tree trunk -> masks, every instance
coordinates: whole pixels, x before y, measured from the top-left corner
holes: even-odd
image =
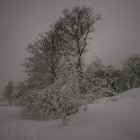
[[[86,92],[86,90],[84,84],[84,76],[83,71],[82,58],[80,54],[77,61],[77,67],[76,65],[77,71],[77,77],[78,85],[79,93],[81,94],[85,94]]]

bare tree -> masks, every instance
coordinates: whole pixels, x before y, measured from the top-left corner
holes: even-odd
[[[89,8],[85,6],[81,7],[77,7],[79,6],[75,7],[71,10],[68,8],[67,8],[63,11],[64,17],[60,18],[58,22],[59,22],[59,30],[63,31],[67,36],[69,39],[73,41],[73,46],[71,46],[70,51],[76,55],[77,57],[77,67],[81,69],[82,69],[82,56],[87,50],[86,45],[87,47],[87,40],[91,38],[89,37],[90,33],[95,31],[95,24],[100,18],[101,20],[101,16],[97,14],[95,14],[94,10],[93,12],[93,8]]]
[[[91,39],[90,34],[91,33],[95,31],[95,23],[102,18],[101,17],[101,16],[97,14],[93,11],[93,8],[85,7],[87,6],[80,7],[76,6],[71,10],[68,8],[66,8],[63,12],[64,16],[60,18],[59,19],[57,23],[57,27],[71,42],[70,46],[69,44],[68,46],[69,51],[76,59],[76,65],[78,73],[79,85],[79,86],[83,84],[83,74],[82,76],[83,68],[83,54],[86,53],[87,49],[87,43],[88,39]],[[80,92],[82,92],[82,89],[81,90]],[[82,86],[80,87],[82,88]],[[83,90],[85,90],[84,88]]]
[[[65,123],[66,117],[68,113],[72,114],[73,112],[77,107],[78,102],[79,94],[80,93],[85,90],[83,85],[84,81],[83,75],[83,62],[82,64],[83,55],[87,50],[87,42],[90,38],[90,34],[95,30],[95,23],[100,19],[101,19],[100,15],[95,14],[92,8],[89,8],[85,6],[81,7],[76,6],[71,10],[68,8],[63,11],[63,16],[59,18],[53,26],[51,26],[51,30],[48,32],[43,33],[45,34],[40,34],[39,38],[32,44],[27,47],[27,52],[31,53],[25,60],[23,64],[26,70],[28,76],[28,80],[30,85],[36,88],[45,88],[44,94],[36,94],[39,95],[45,95],[42,102],[42,98],[38,101],[38,95],[36,101],[36,96],[33,103],[38,104],[33,106],[33,105],[29,103],[29,108],[35,108],[37,107],[40,112],[39,103],[41,106],[41,111],[43,114],[43,116],[47,116],[44,114],[52,114],[51,118],[55,118],[60,112],[62,117],[63,114],[63,120]]]
[[[56,29],[52,27],[52,29],[48,32],[43,33],[45,34],[40,34],[38,39],[32,44],[28,45],[26,51],[30,53],[31,55],[26,58],[23,65],[26,69],[26,72],[28,76],[28,81],[31,86],[38,88],[43,88],[53,83],[57,77],[59,71],[58,68],[58,62],[62,55],[62,51],[61,49],[63,48],[61,39]]]

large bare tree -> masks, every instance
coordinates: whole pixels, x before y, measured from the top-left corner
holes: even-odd
[[[75,54],[77,58],[77,67],[81,69],[82,69],[82,58],[83,54],[87,51],[87,40],[91,38],[89,34],[95,31],[95,24],[101,17],[100,15],[95,13],[93,10],[93,8],[85,7],[87,6],[80,7],[76,6],[78,7],[74,7],[71,11],[69,8],[66,8],[63,12],[64,16],[60,18],[57,24],[60,26],[58,26],[59,30],[60,30],[67,35],[67,39],[68,37],[73,43],[73,45],[69,46],[72,48],[69,48],[71,53]]]
[[[70,40],[71,44],[67,46],[70,53],[76,58],[76,62],[75,62],[77,69],[78,73],[79,84],[79,88],[83,88],[85,86],[81,86],[83,85],[83,73],[82,75],[83,69],[83,54],[88,50],[87,48],[88,42],[87,44],[88,39],[91,39],[90,34],[91,33],[95,31],[95,24],[99,19],[100,21],[101,17],[100,15],[95,13],[93,9],[85,6],[81,7],[77,6],[72,9],[66,8],[63,12],[63,17],[60,17],[56,24],[58,29],[63,35],[65,37]],[[82,92],[82,89],[79,91]],[[84,88],[83,90],[85,90]]]
[[[81,7],[75,7],[71,10],[68,8],[63,11],[63,16],[59,18],[59,20],[52,26],[50,31],[40,35],[39,39],[38,39],[32,44],[27,47],[27,51],[31,53],[32,54],[28,57],[27,57],[24,63],[25,68],[29,78],[28,79],[29,83],[30,83],[36,87],[44,87],[48,84],[52,84],[57,78],[59,71],[60,71],[58,67],[60,58],[65,55],[70,55],[74,57],[75,57],[76,62],[75,62],[77,69],[78,73],[78,77],[79,79],[81,74],[79,74],[83,71],[82,64],[82,59],[83,55],[87,50],[87,41],[89,38],[90,33],[91,33],[96,30],[95,29],[95,23],[100,19],[101,19],[100,15],[96,14],[95,13],[92,8],[89,8],[85,6]]]

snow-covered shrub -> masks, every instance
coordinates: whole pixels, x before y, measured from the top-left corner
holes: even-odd
[[[101,60],[97,58],[96,60],[92,61],[90,65],[87,68],[85,72],[86,88],[87,86],[88,94],[94,95],[92,96],[92,100],[98,99],[104,97],[112,96],[116,94],[119,90],[119,85],[121,74],[120,70],[116,70],[112,65],[107,65],[107,66],[102,64]]]
[[[25,116],[36,117],[42,117],[45,119],[50,119],[63,118],[63,122],[64,124],[67,119],[67,115],[69,115],[73,114],[78,111],[79,103],[79,90],[77,80],[77,72],[75,66],[74,60],[70,57],[63,57],[60,62],[59,64],[60,68],[59,74],[54,83],[54,84],[51,85],[43,89],[39,90],[35,89],[37,90],[28,91],[28,92],[25,97],[20,99],[20,103],[22,99],[22,104],[19,105],[22,107],[23,114],[27,115]]]
[[[67,116],[73,114],[77,112],[80,105],[86,105],[93,102],[93,101],[102,97],[112,96],[116,93],[115,92],[108,83],[107,79],[98,77],[95,78],[88,75],[87,79],[85,72],[83,79],[82,86],[84,86],[88,92],[86,93],[88,94],[82,94],[80,93],[81,89],[80,90],[78,85],[82,83],[79,83],[77,69],[73,57],[67,56],[64,57],[63,56],[59,63],[59,71],[58,76],[55,80],[54,84],[51,85],[45,88],[40,90],[41,91],[37,90],[36,91],[35,93],[29,93],[27,97],[26,95],[23,102],[23,107],[24,113],[30,116],[34,115],[43,117],[45,119],[52,119],[63,118],[63,123],[65,124],[66,119],[67,121]]]
[[[87,96],[86,99],[87,101],[85,102],[90,103],[95,100],[100,98],[105,97],[114,96],[117,92],[113,89],[111,83],[112,85],[113,81],[112,82],[110,78],[110,82],[108,79],[96,77],[97,78],[90,78],[89,76],[87,83],[88,84],[90,84],[86,86],[89,87],[88,90],[88,94],[85,96]],[[90,98],[92,99],[89,99]]]
[[[65,122],[66,116],[74,113],[77,112],[79,104],[78,103],[79,97],[79,93],[77,81],[77,74],[76,70],[75,65],[72,58],[70,57],[63,57],[60,62],[60,66],[61,68],[59,74],[59,75],[55,81],[55,83],[46,88],[42,90],[40,94],[42,95],[42,104],[43,108],[42,109],[42,113],[45,118],[50,119],[63,118],[63,122]]]

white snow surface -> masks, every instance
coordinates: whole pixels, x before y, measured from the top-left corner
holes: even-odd
[[[87,111],[83,111],[85,107],[81,107],[79,112],[71,117],[71,119],[67,125],[62,125],[62,120],[44,121],[46,120],[30,120],[20,118],[19,114],[20,110],[19,108],[10,107],[4,106],[0,106],[0,140],[140,140],[140,88],[136,88],[138,89],[133,89],[118,95],[111,98],[104,98],[99,100],[92,104],[87,105]]]

